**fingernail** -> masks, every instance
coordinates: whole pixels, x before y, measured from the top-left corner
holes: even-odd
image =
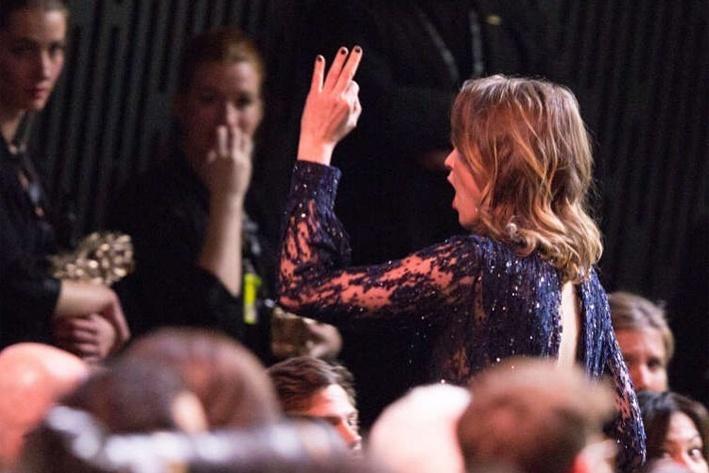
[[[357,53],[361,53],[362,52],[362,48],[360,46],[356,45],[353,49],[353,51]]]
[[[347,54],[347,48],[345,47],[341,47],[339,50],[339,54],[343,54],[341,55]]]
[[[316,57],[316,61],[318,62],[322,62],[324,61],[324,57],[321,55],[317,55]]]

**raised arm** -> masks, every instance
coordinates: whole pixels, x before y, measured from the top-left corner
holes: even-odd
[[[198,258],[197,264],[217,277],[234,297],[241,294],[242,267],[242,229],[244,214],[244,199],[250,180],[252,143],[250,138],[236,126],[232,127],[220,126],[217,131],[216,145],[198,171],[210,192],[210,202],[209,215],[205,240]]]
[[[332,210],[339,174],[338,170],[328,166],[334,147],[355,125],[361,111],[357,97],[357,86],[353,78],[363,52],[356,46],[351,54],[341,47],[326,77],[324,60],[320,55],[316,60],[311,87],[302,117],[298,159],[294,172],[287,213],[287,220],[281,255],[279,280],[280,304],[298,313],[334,323],[342,322],[338,316],[343,314],[369,316],[417,315],[424,318],[453,311],[457,304],[463,304],[470,299],[477,269],[477,258],[461,257],[476,248],[465,237],[423,250],[404,259],[370,267],[348,268],[349,251],[345,233]]]

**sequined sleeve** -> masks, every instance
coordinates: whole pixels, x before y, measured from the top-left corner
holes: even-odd
[[[613,381],[616,397],[616,406],[618,414],[611,427],[613,436],[618,440],[617,471],[624,473],[630,473],[638,471],[644,462],[646,453],[646,439],[640,411],[634,389],[620,350],[613,332],[608,330],[606,344],[607,353],[606,360],[605,373]]]
[[[420,319],[442,321],[458,307],[471,303],[477,266],[475,255],[475,245],[466,237],[455,238],[415,253],[403,259],[372,266],[348,268],[349,248],[345,232],[333,211],[334,200],[340,173],[336,168],[299,161],[295,166],[286,217],[286,227],[281,254],[279,280],[280,303],[289,310],[332,323],[342,323],[354,317],[388,317],[414,315]]]

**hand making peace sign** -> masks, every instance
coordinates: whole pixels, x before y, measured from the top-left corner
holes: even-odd
[[[321,55],[316,58],[310,90],[307,97],[301,121],[301,128],[298,152],[298,159],[329,165],[335,145],[347,135],[355,127],[362,110],[358,97],[359,85],[353,80],[362,56],[362,49],[356,45],[350,54],[345,46],[340,48],[329,70],[325,76],[325,60]]]

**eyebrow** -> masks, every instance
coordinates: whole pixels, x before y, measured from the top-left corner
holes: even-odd
[[[691,442],[697,440],[699,440],[702,445],[703,445],[702,436],[698,433],[695,434],[688,438],[680,438],[676,440],[679,441],[684,441]],[[667,446],[673,440],[671,439],[666,439],[663,444],[663,446]]]

